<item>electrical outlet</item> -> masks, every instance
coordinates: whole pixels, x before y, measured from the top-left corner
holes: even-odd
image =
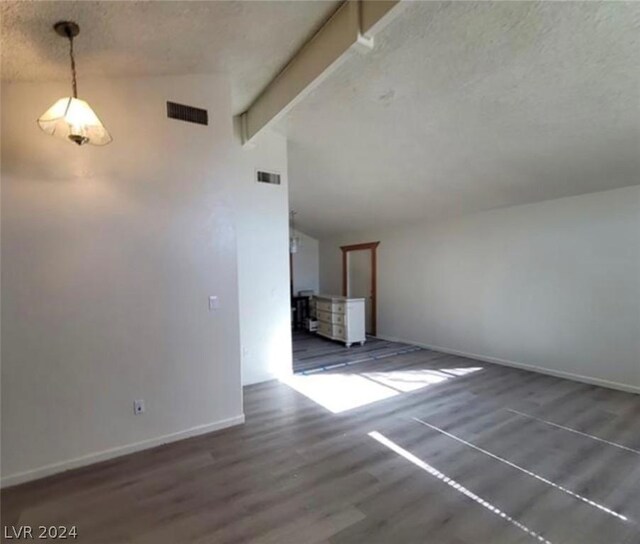
[[[218,296],[209,296],[209,310],[212,311],[218,310],[220,307],[220,301]]]
[[[145,411],[145,407],[144,400],[140,399],[138,400],[134,400],[134,414],[139,415],[144,413]]]

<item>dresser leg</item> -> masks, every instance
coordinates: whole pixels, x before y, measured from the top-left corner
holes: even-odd
[[[350,348],[352,344],[350,343],[345,343],[345,346],[348,348]]]

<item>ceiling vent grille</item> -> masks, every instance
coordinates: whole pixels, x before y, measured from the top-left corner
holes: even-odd
[[[167,114],[168,118],[204,125],[208,125],[208,114],[207,110],[167,101]]]
[[[263,183],[278,185],[282,184],[281,183],[281,178],[280,174],[272,172],[262,171],[257,171],[257,181]]]

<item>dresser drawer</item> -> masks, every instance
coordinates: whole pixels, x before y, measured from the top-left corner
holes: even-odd
[[[333,314],[331,312],[322,310],[317,310],[317,319],[322,322],[328,323],[332,323],[332,318]]]
[[[321,310],[317,312],[317,316],[318,320],[324,322],[334,324],[345,325],[345,315],[343,314],[334,313]]]
[[[344,302],[334,302],[327,300],[318,299],[316,302],[316,311],[321,311],[335,313],[345,314],[345,310],[346,306]]]
[[[345,315],[343,314],[337,313],[333,313],[332,316],[332,322],[335,324],[343,325],[344,327],[345,321]]]
[[[333,336],[333,327],[330,323],[322,322],[324,321],[319,321],[318,323],[318,327],[317,332],[320,334],[331,337]]]
[[[320,300],[316,300],[316,311],[318,312],[322,311],[327,312],[332,312],[332,305],[331,301]]]
[[[318,333],[322,334],[329,337],[344,340],[345,338],[345,329],[343,325],[333,324],[320,321],[318,323]]]

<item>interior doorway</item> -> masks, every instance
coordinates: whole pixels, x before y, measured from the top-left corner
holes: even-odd
[[[367,334],[375,336],[377,327],[377,248],[380,242],[374,242],[342,246],[342,292],[343,296],[365,299],[365,330]]]

